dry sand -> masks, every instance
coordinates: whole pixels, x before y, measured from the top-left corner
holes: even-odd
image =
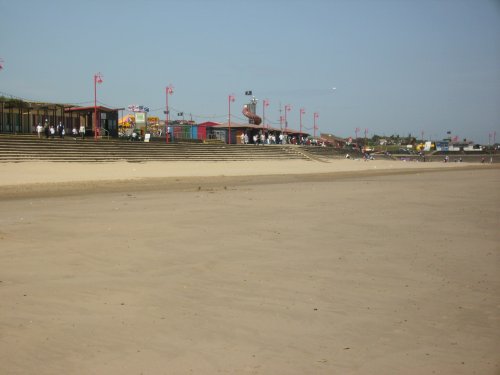
[[[232,163],[108,163],[96,164],[34,163],[0,164],[0,374],[454,374],[500,374],[500,170],[497,166],[340,160],[327,163],[297,161]]]

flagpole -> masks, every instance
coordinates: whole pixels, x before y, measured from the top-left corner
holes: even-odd
[[[166,120],[165,129],[166,143],[169,143],[169,138],[168,140],[169,133],[168,135],[169,123],[169,111],[168,100],[168,96],[173,94],[173,88],[172,84],[169,84],[166,88]]]
[[[97,141],[98,124],[97,123],[97,98],[96,100],[97,93],[96,89],[97,85],[97,83],[101,84],[102,82],[102,77],[101,73],[96,73],[94,76],[94,140]]]
[[[316,138],[316,131],[317,127],[316,124],[316,120],[319,116],[319,115],[316,111],[313,116],[314,120],[314,127],[313,125],[314,133],[314,138]]]
[[[300,110],[300,129],[299,140],[299,144],[301,144],[302,138],[302,115],[305,114],[305,110],[306,109],[302,108]]]
[[[235,100],[235,99],[234,95],[229,95],[228,98],[229,115],[228,120],[228,144],[231,144],[231,102],[234,102]]]
[[[285,105],[284,110],[285,108],[284,112],[285,128],[285,133],[286,135],[288,131],[287,122],[287,111],[288,113],[291,109],[291,106],[289,105]]]
[[[263,102],[263,127],[265,128],[269,128],[266,126],[265,117],[265,109],[268,105],[269,107],[269,101],[268,99],[264,99]]]

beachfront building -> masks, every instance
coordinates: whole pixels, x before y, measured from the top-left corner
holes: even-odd
[[[70,104],[38,102],[12,98],[0,97],[0,134],[35,134],[37,124],[43,125],[47,123],[55,126],[61,122],[64,126],[67,134],[71,134],[71,129],[75,126],[78,130],[83,124],[87,135],[94,135],[96,128],[94,121],[94,107],[81,107]],[[101,106],[97,106],[97,111],[97,133],[101,135],[107,135],[113,137],[118,136],[118,111],[121,109],[113,109]]]
[[[123,108],[117,109],[108,108],[103,106],[91,107],[81,107],[73,106],[75,107],[66,108],[65,112],[70,116],[70,119],[74,117],[79,118],[81,122],[85,125],[86,133],[90,133],[90,135],[94,135],[96,131],[98,136],[103,136],[118,137],[118,122],[119,116],[118,114],[119,110],[123,110]],[[94,110],[97,109],[97,130],[94,124]],[[72,126],[64,123],[70,130]]]
[[[246,134],[249,139],[249,143],[253,143],[252,139],[256,135],[260,137],[263,133],[267,139],[271,135],[278,139],[281,134],[287,139],[288,143],[294,143],[290,140],[297,140],[301,137],[307,138],[309,134],[305,132],[300,132],[292,129],[288,129],[287,132],[279,128],[268,127],[247,123],[243,123],[231,122],[230,127],[228,122],[223,123],[216,123],[207,128],[207,133],[206,131],[207,138],[216,139],[227,143],[236,144],[241,144],[242,134]]]

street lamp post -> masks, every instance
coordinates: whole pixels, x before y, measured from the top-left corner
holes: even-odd
[[[318,128],[316,122],[317,118],[319,118],[319,115],[316,111],[313,116],[314,120],[314,127],[313,125],[314,133],[314,138],[316,138],[316,131]]]
[[[263,102],[263,127],[266,128],[265,115],[265,108],[269,106],[269,101],[268,99],[264,99]]]
[[[359,150],[358,137],[358,133],[360,130],[360,128],[356,127],[355,130],[356,140],[356,144]]]
[[[234,94],[233,96],[232,94],[228,96],[229,118],[228,116],[228,144],[231,144],[231,102],[234,102],[235,100]]]
[[[168,139],[169,135],[168,133],[169,125],[169,111],[168,100],[168,96],[173,94],[174,86],[173,88],[172,84],[169,84],[166,88],[166,116],[165,129],[166,143],[170,142],[169,141]]]
[[[306,109],[302,108],[300,110],[300,125],[299,144],[301,144],[302,136],[302,115],[305,114],[305,110]]]
[[[97,94],[96,96],[97,90],[96,92],[97,83],[101,84],[103,82],[102,79],[102,74],[97,72],[94,76],[94,139],[97,140],[98,133],[97,112],[97,98],[96,100]]]
[[[287,134],[287,111],[288,113],[291,109],[291,106],[289,105],[285,105],[284,109],[284,113],[285,129],[285,134]]]
[[[368,130],[366,127],[364,131],[365,137],[365,145],[364,147],[366,153],[367,145],[367,138]]]

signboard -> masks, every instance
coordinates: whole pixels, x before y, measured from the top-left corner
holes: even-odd
[[[147,121],[149,125],[155,125],[159,124],[159,117],[153,116],[148,116]]]
[[[144,142],[150,142],[151,133],[150,135],[150,133],[146,133],[144,138]]]
[[[137,112],[135,116],[136,124],[145,124],[146,122],[146,114],[143,112]]]

